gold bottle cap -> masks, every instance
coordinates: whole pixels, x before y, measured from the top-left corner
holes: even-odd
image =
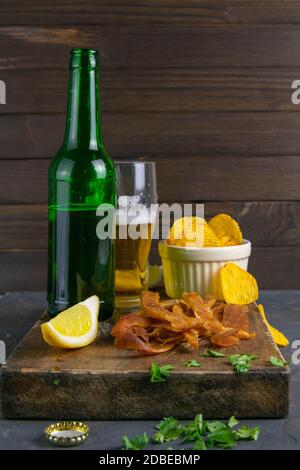
[[[50,425],[45,428],[44,433],[45,438],[53,445],[58,446],[64,447],[68,447],[75,446],[82,443],[87,439],[89,431],[89,427],[85,424],[81,422],[72,421],[68,422],[59,422]]]

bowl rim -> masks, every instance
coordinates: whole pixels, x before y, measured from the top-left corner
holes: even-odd
[[[177,250],[196,252],[196,251],[201,252],[209,251],[210,252],[214,251],[219,252],[223,250],[229,251],[233,251],[237,249],[242,247],[251,246],[251,241],[247,240],[248,239],[243,239],[243,243],[242,243],[238,245],[222,246],[218,247],[206,247],[184,246],[179,246],[168,244],[167,245],[167,240],[161,240],[160,239],[159,244],[164,245],[171,249]]]

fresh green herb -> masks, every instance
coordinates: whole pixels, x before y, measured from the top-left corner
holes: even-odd
[[[152,383],[158,383],[166,381],[170,374],[174,368],[173,366],[168,364],[163,366],[159,366],[157,363],[153,362],[151,365],[151,377],[150,379]]]
[[[231,416],[227,423],[227,426],[231,428],[232,428],[238,424],[239,424],[239,421],[234,417],[236,416]]]
[[[242,354],[236,354],[234,355],[228,356],[228,359],[231,364],[237,373],[244,373],[248,371],[250,366],[251,362],[258,358],[254,355]]]
[[[233,415],[226,423],[221,421],[216,420],[204,421],[202,414],[197,414],[193,421],[183,427],[178,420],[173,417],[166,417],[156,425],[156,431],[152,437],[152,441],[157,444],[162,444],[176,439],[182,435],[183,442],[192,442],[194,446],[193,450],[204,450],[212,448],[217,448],[228,449],[234,447],[239,440],[257,440],[259,436],[260,431],[259,427],[251,428],[245,425],[237,429],[232,429],[240,423]],[[122,436],[123,449],[128,450],[139,450],[144,448],[149,442],[148,436],[145,432],[143,435],[138,435],[134,438],[130,440],[127,436]],[[173,450],[171,446],[165,450]]]
[[[229,427],[226,424],[220,421],[215,420],[213,421],[207,421],[206,424],[207,430],[211,433],[215,433],[224,430],[225,430]]]
[[[259,436],[260,430],[258,427],[251,428],[247,426],[242,426],[236,431],[235,432],[236,438],[239,440],[245,439],[248,440],[257,440]]]
[[[161,443],[172,441],[176,439],[181,435],[182,431],[182,427],[178,420],[172,417],[168,417],[161,420],[157,426],[156,425],[157,432],[153,435],[152,439],[154,443],[163,444]]]
[[[236,443],[236,440],[235,433],[232,429],[228,428],[225,424],[225,428],[221,429],[217,429],[216,431],[210,433],[208,436],[206,444],[208,448],[217,447],[219,447],[225,449],[233,447]]]
[[[287,365],[287,362],[284,360],[282,360],[274,356],[270,356],[269,361],[273,366],[279,367],[283,367]]]
[[[219,351],[216,351],[211,349],[207,349],[205,353],[204,352],[203,357],[214,357],[216,358],[221,357],[225,357],[227,356],[223,353]]]
[[[53,381],[53,385],[56,386],[58,386],[60,383],[60,379],[54,379]]]
[[[123,446],[123,450],[140,450],[144,448],[148,443],[149,440],[146,432],[143,433],[145,434],[135,436],[134,438],[130,440],[126,435],[122,437]]]
[[[197,415],[194,420],[194,421],[185,426],[184,431],[183,429],[184,442],[195,442],[194,450],[204,450],[207,448],[219,447],[225,449],[235,446],[237,441],[243,439],[250,439],[257,440],[259,433],[259,428],[257,427],[252,429],[247,426],[243,426],[237,430],[231,429],[239,424],[238,420],[233,416],[229,419],[227,423],[217,420],[204,421],[202,415]]]
[[[193,359],[189,361],[184,363],[185,367],[189,368],[194,367],[200,367],[201,365],[201,363],[194,359]]]
[[[195,443],[193,449],[194,450],[207,450],[207,448],[204,440],[202,439],[204,438],[199,438]]]
[[[184,442],[193,442],[201,439],[201,437],[200,437],[204,432],[206,427],[206,423],[204,422],[202,414],[198,414],[191,423],[187,424],[183,429]]]

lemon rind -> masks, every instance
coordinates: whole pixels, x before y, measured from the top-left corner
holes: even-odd
[[[43,336],[45,341],[52,346],[60,348],[66,348],[71,349],[76,348],[83,347],[89,344],[94,341],[98,334],[98,315],[100,303],[98,297],[95,295],[90,297],[84,301],[79,303],[87,307],[91,316],[91,321],[92,325],[89,331],[83,335],[79,336],[73,336],[63,335],[56,330],[53,326],[50,321],[41,325]]]

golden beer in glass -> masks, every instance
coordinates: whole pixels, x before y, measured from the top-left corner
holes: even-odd
[[[156,189],[156,175],[154,162],[132,161],[116,162],[118,185],[118,201],[116,219],[116,238],[115,242],[116,258],[115,290],[116,294],[116,307],[120,309],[130,309],[140,306],[140,293],[148,288],[148,261],[155,224],[157,196]]]

